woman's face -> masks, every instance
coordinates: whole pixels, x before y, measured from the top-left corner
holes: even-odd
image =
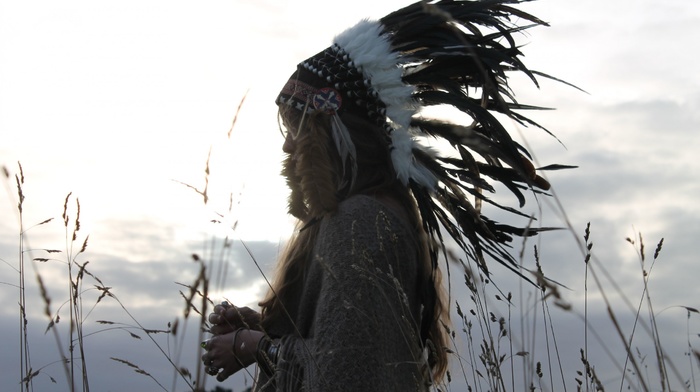
[[[284,152],[291,155],[294,153],[295,149],[295,144],[294,139],[290,133],[286,133],[286,137],[282,148]]]
[[[298,125],[294,124],[296,121],[291,121],[283,116],[282,119],[283,131],[283,135],[285,139],[283,146],[283,151],[288,154],[294,154],[296,147],[295,138],[298,131]]]

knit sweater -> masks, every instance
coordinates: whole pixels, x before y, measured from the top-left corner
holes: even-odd
[[[274,375],[270,376],[262,372],[258,376],[256,391],[265,392],[322,391],[427,391],[425,378],[426,366],[420,345],[419,332],[421,306],[418,295],[418,252],[417,239],[412,227],[383,204],[371,197],[358,195],[343,201],[335,213],[323,219],[303,283],[287,303],[293,323],[276,323],[269,334],[280,339],[281,347]]]

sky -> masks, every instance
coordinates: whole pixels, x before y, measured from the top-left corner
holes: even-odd
[[[97,390],[163,390],[153,380],[110,358],[121,358],[143,367],[169,390],[185,390],[182,382],[172,389],[173,371],[158,347],[182,348],[181,364],[195,368],[196,324],[177,335],[134,338],[122,329],[108,329],[99,319],[134,325],[131,315],[148,329],[163,329],[183,315],[184,301],[178,292],[194,282],[200,269],[190,256],[195,253],[208,262],[216,283],[211,296],[254,307],[266,290],[259,268],[270,278],[279,249],[294,228],[285,211],[287,192],[279,172],[282,152],[273,99],[298,62],[327,47],[334,35],[365,17],[379,17],[410,2],[402,1],[335,3],[317,0],[291,1],[238,0],[201,2],[171,1],[0,1],[0,162],[10,174],[0,195],[0,328],[3,338],[0,360],[0,384],[19,386],[19,233],[15,176],[22,169],[24,240],[25,256],[30,349],[34,368],[46,366],[35,380],[35,390],[65,390],[66,380],[59,365],[53,333],[43,334],[48,321],[34,276],[38,271],[64,323],[57,324],[62,344],[68,339],[66,298],[68,287],[66,251],[41,264],[30,259],[48,255],[38,249],[78,249],[89,234],[87,250],[75,258],[114,292],[129,313],[112,299],[104,299],[86,316],[85,331],[96,332],[86,338],[91,387]],[[623,351],[606,312],[603,297],[610,299],[628,336],[643,292],[639,252],[641,234],[650,278],[649,289],[663,341],[684,380],[692,376],[687,347],[700,348],[698,316],[682,307],[700,308],[699,263],[696,242],[700,232],[700,163],[695,156],[700,147],[700,75],[696,71],[695,41],[700,35],[700,2],[538,0],[521,6],[552,25],[530,30],[522,39],[525,65],[579,86],[585,93],[554,81],[542,80],[538,89],[519,76],[510,80],[519,101],[557,109],[530,115],[557,136],[557,140],[538,129],[509,126],[515,138],[528,144],[539,166],[555,163],[579,166],[575,169],[548,173],[555,197],[531,198],[523,211],[537,217],[540,225],[571,228],[512,245],[515,254],[523,250],[525,266],[532,268],[534,244],[546,275],[567,287],[561,291],[573,310],[551,309],[562,352],[567,386],[572,387],[583,337],[584,294],[588,294],[588,316],[603,342],[591,338],[589,354],[611,389],[619,388],[619,374],[605,354],[607,346],[619,357]],[[589,221],[593,255],[591,269],[601,278],[603,293],[586,274],[580,242]],[[517,292],[521,286],[506,272],[495,268],[493,278],[502,290]],[[91,309],[98,296],[92,278],[85,278],[85,309]],[[655,368],[645,334],[634,337],[651,368]],[[81,227],[75,243],[68,242],[79,200]],[[456,298],[466,298],[457,273],[452,280]],[[69,193],[68,213],[73,217],[66,230],[61,217]],[[664,239],[657,263],[650,267],[655,246]],[[246,382],[243,373],[227,386],[237,388]],[[540,337],[528,349],[543,351]],[[207,203],[200,193],[207,182]],[[495,198],[514,203],[505,193]],[[536,308],[521,304],[519,312]],[[227,235],[233,245],[222,247]]]

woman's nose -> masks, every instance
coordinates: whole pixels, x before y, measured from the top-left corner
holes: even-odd
[[[291,135],[289,134],[288,133],[282,148],[285,153],[292,154],[295,150],[295,146],[294,141]]]

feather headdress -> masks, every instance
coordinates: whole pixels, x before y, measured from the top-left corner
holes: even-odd
[[[340,116],[345,113],[360,116],[379,126],[390,140],[391,160],[397,178],[410,189],[417,203],[425,230],[433,239],[431,254],[434,264],[444,243],[441,231],[442,227],[470,257],[486,272],[485,253],[514,271],[516,263],[503,246],[515,235],[530,235],[537,232],[494,222],[481,213],[481,204],[485,202],[522,215],[516,208],[498,205],[483,195],[483,191],[495,192],[489,180],[502,183],[517,196],[520,208],[524,203],[523,189],[549,189],[549,184],[537,175],[526,149],[513,140],[493,113],[500,113],[523,125],[539,125],[513,110],[536,108],[517,103],[508,84],[507,72],[516,71],[524,73],[537,85],[536,76],[550,77],[530,70],[520,60],[521,54],[513,35],[534,25],[547,25],[541,20],[510,5],[529,0],[443,0],[416,3],[394,12],[376,21],[363,20],[337,36],[331,46],[299,64],[277,99],[278,104],[297,109],[305,114],[323,111],[332,117],[332,136],[343,164],[355,177],[354,147]],[[423,118],[419,115],[423,108],[447,104],[472,118],[470,124],[460,124],[444,120]],[[422,137],[443,138],[453,147],[455,153],[443,156],[417,142]],[[515,24],[513,20],[525,21],[526,25]]]

